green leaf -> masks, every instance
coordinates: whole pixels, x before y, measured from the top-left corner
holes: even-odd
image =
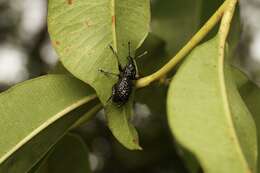
[[[260,109],[259,105],[260,101],[260,88],[246,77],[244,74],[237,70],[232,74],[234,74],[234,78],[236,79],[237,84],[239,88],[240,93],[247,106],[254,118],[256,124],[257,132],[258,146],[258,150],[260,147],[260,119],[259,114],[260,116]],[[257,161],[258,173],[260,169],[260,168],[259,149],[258,152],[258,157]]]
[[[38,167],[36,171],[33,172],[36,173],[87,173],[91,172],[90,169],[88,157],[88,151],[84,142],[79,136],[71,134],[68,134],[59,141],[55,146],[55,147],[41,163]]]
[[[62,74],[70,76],[73,76],[63,65],[59,60],[56,65],[53,69],[48,72],[48,74]]]
[[[84,105],[95,98],[92,89],[82,82],[74,78],[63,75],[49,75],[27,81],[16,86],[0,94],[0,125],[1,129],[0,142],[0,173],[17,173],[26,172],[31,169],[58,140],[62,136],[66,133],[71,126],[76,122],[87,109]]]
[[[224,74],[222,71],[222,65],[218,58],[219,48],[219,36],[207,42],[193,50],[182,65],[171,83],[168,93],[167,109],[170,128],[180,144],[186,148],[196,156],[206,173],[252,173],[256,171],[256,158],[257,154],[256,137],[256,131],[254,122],[249,111],[241,98],[230,74],[230,68],[228,64],[225,64]]]
[[[139,150],[143,149],[139,146],[139,139],[137,131],[131,123],[129,123],[129,118],[130,120],[132,113],[133,115],[132,108],[132,102],[133,98],[130,98],[131,101],[128,101],[127,105],[123,107],[117,108],[113,108],[114,106],[108,104],[105,110],[106,110],[107,114],[108,125],[113,134],[119,141],[119,142],[127,148],[132,150],[136,149]]]
[[[50,35],[54,46],[62,63],[73,75],[92,86],[96,91],[98,96],[103,104],[105,105],[112,92],[111,88],[118,78],[113,77],[109,77],[98,71],[100,69],[115,73],[119,73],[118,65],[115,57],[109,47],[111,44],[119,55],[120,63],[125,65],[127,61],[128,50],[127,45],[129,40],[131,43],[131,50],[132,56],[134,51],[142,42],[148,33],[150,20],[150,4],[149,0],[144,0],[140,1],[132,0],[119,1],[113,0],[66,0],[62,1],[58,0],[49,1],[48,12],[48,26]],[[112,119],[118,122],[124,122],[130,115],[126,114],[131,112],[131,104],[127,104],[127,106],[123,106],[123,110],[116,110],[117,106],[111,106],[107,109],[107,115],[110,119],[108,124],[114,136],[125,146],[130,149],[137,149],[141,147],[132,142],[136,140],[133,136],[137,136],[130,123],[116,124],[116,129],[113,124]],[[118,130],[125,132],[124,139],[118,134]],[[117,128],[121,126],[123,129]]]

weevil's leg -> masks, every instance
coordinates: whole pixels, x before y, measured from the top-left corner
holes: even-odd
[[[129,44],[131,44],[129,40],[128,45],[128,52],[129,54],[127,58],[129,62],[134,63],[134,59],[131,55],[131,45]]]
[[[146,55],[147,53],[148,55],[148,51],[146,51],[144,52],[136,57],[135,56],[135,60],[136,58],[140,58]]]
[[[132,57],[131,56],[131,45],[129,44],[131,44],[129,40],[128,42],[128,58],[127,56],[128,62],[134,63],[132,62],[134,62],[134,58]]]
[[[106,102],[107,105],[108,103],[112,98],[114,96],[111,95]]]
[[[133,62],[133,59],[129,56],[127,57],[128,61],[129,62]]]
[[[112,90],[112,94],[111,95],[106,102],[105,106],[107,106],[113,97],[115,93],[115,90],[113,85]]]
[[[112,96],[110,96],[106,102],[104,106],[105,108],[106,111],[106,107],[112,104],[111,100],[112,98]],[[108,109],[107,112],[108,113],[109,113]]]
[[[99,69],[99,72],[104,73],[106,75],[110,75],[119,77],[119,74],[114,73],[105,71],[103,69]]]
[[[119,58],[117,54],[111,45],[109,45],[109,47],[117,59],[119,71],[122,72],[123,70],[122,65],[120,63]]]

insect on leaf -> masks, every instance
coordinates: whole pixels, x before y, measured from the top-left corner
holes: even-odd
[[[111,76],[109,77],[98,71],[101,69],[114,73],[119,73],[118,64],[114,56],[109,47],[110,44],[119,55],[120,61],[124,66],[127,62],[128,49],[127,44],[129,40],[132,46],[131,51],[132,57],[135,50],[144,40],[149,30],[150,18],[150,0],[144,0],[140,1],[132,0],[126,0],[122,1],[112,0],[66,0],[62,1],[58,0],[50,0],[48,8],[48,28],[52,42],[59,56],[60,60],[68,71],[81,80],[92,86],[95,90],[103,105],[105,105],[112,92],[112,87],[118,79]],[[117,107],[110,107],[106,109],[108,113],[107,117],[115,117],[111,119],[118,119],[118,122],[122,121],[132,115],[129,115],[131,107],[128,107],[132,104],[126,104],[123,108],[124,112],[108,109],[117,109]],[[122,141],[116,132],[123,130],[109,126],[115,137],[126,147],[133,149],[133,137]],[[126,134],[133,133],[128,122],[123,128]],[[118,127],[122,127],[122,124],[118,125]],[[135,136],[133,134],[129,136]]]

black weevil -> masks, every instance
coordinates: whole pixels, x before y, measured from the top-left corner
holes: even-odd
[[[123,68],[119,61],[119,58],[117,54],[111,45],[109,46],[116,58],[117,58],[119,71],[121,73],[117,74],[112,73],[102,70],[101,68],[99,71],[105,74],[114,75],[115,75],[118,77],[118,81],[113,85],[112,90],[112,94],[110,98],[109,98],[107,102],[111,100],[112,98],[112,102],[116,103],[118,107],[120,107],[125,104],[128,100],[130,96],[134,85],[134,81],[137,80],[137,70],[135,64],[134,58],[131,56],[130,51],[130,42],[128,42],[128,52],[129,50],[128,58],[127,56],[128,61],[127,65]],[[146,52],[141,55],[137,57],[140,57],[146,54],[148,52]]]

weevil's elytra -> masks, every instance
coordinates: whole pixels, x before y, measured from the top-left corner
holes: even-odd
[[[112,87],[112,93],[111,97],[113,102],[116,103],[117,103],[118,106],[121,106],[125,104],[128,100],[132,91],[133,83],[134,82],[126,77],[121,77],[123,78],[119,78],[118,82]]]
[[[118,76],[118,81],[113,85],[112,90],[112,94],[108,101],[112,100],[113,103],[118,104],[116,105],[120,107],[123,105],[129,100],[130,95],[131,95],[134,84],[134,82],[137,78],[136,75],[136,68],[135,64],[134,59],[130,54],[130,42],[128,42],[128,49],[129,53],[128,58],[127,56],[128,61],[127,65],[123,68],[119,61],[118,55],[116,53],[112,47],[113,46],[109,46],[116,58],[117,58],[119,71],[121,73],[117,74],[107,72],[101,69],[100,72],[110,75],[114,75]]]

